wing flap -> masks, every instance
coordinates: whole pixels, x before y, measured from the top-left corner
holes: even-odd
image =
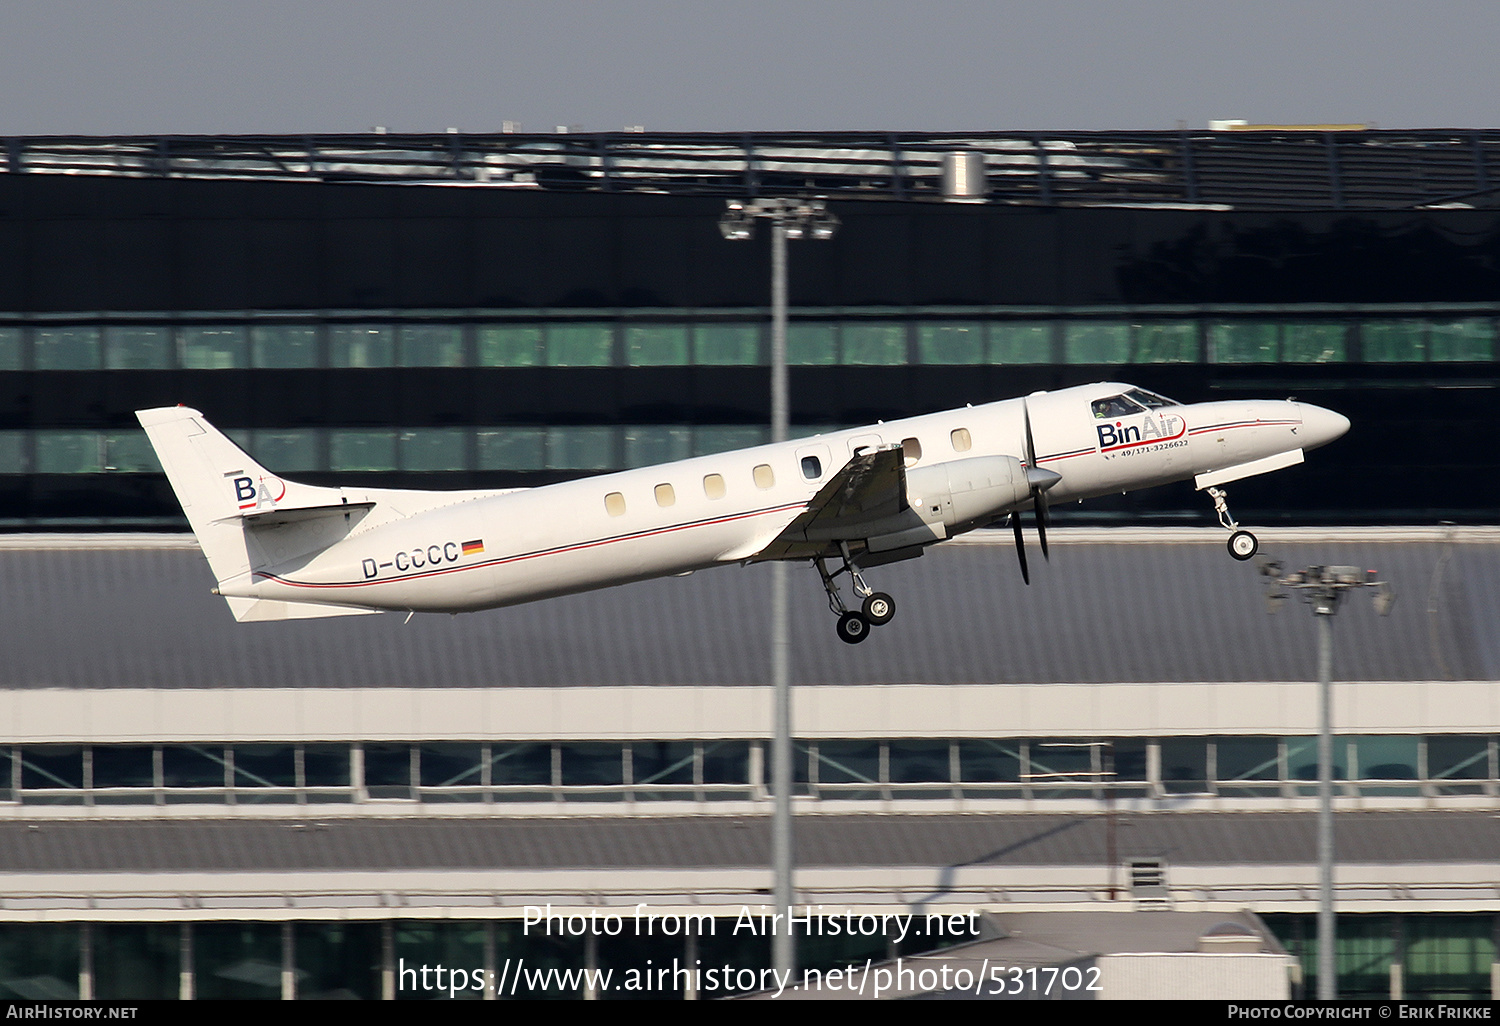
[[[890,519],[909,509],[906,498],[904,456],[900,446],[857,454],[818,491],[805,509],[776,538],[749,558],[748,562],[804,558],[820,555],[832,540],[861,538],[861,529]]]

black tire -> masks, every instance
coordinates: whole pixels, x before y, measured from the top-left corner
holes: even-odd
[[[1227,547],[1230,554],[1235,560],[1246,561],[1254,557],[1258,551],[1258,541],[1252,533],[1242,530],[1233,532],[1228,541]]]
[[[861,613],[853,612],[848,612],[840,616],[837,626],[837,633],[840,639],[849,644],[857,644],[865,640],[870,635],[870,624]]]
[[[889,622],[893,617],[896,609],[896,605],[893,598],[888,594],[876,591],[865,599],[862,609],[862,614],[871,626],[881,626]]]

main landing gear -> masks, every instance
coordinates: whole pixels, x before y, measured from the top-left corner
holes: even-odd
[[[840,543],[843,566],[830,574],[822,557],[816,557],[813,561],[819,573],[829,600],[830,609],[838,615],[837,632],[839,638],[849,644],[856,644],[868,637],[871,628],[889,623],[895,612],[895,600],[888,594],[875,591],[866,584],[858,568],[852,561],[847,543]],[[835,578],[842,573],[849,574],[855,595],[863,600],[858,610],[850,610],[841,597]]]
[[[1248,531],[1241,529],[1229,513],[1226,494],[1221,488],[1209,487],[1206,491],[1213,501],[1215,511],[1222,526],[1231,533],[1227,543],[1229,554],[1238,561],[1246,561],[1254,557],[1258,550],[1258,541],[1255,535]]]

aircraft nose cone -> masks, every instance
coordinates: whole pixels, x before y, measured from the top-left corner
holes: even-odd
[[[1350,420],[1343,415],[1324,408],[1309,404],[1299,403],[1302,421],[1301,431],[1303,448],[1307,450],[1321,446],[1333,441],[1344,435],[1350,429]]]

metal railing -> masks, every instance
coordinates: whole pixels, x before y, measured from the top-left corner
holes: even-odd
[[[3,169],[10,173],[397,183],[600,192],[634,192],[743,197],[819,194],[839,199],[942,199],[943,161],[954,153],[982,155],[985,189],[977,197],[994,203],[1051,206],[1150,206],[1255,209],[1399,209],[1452,206],[1493,208],[1500,204],[1490,167],[1500,168],[1500,130],[1469,129],[1332,131],[1271,129],[1254,131],[975,133],[760,133],[436,134],[432,135],[12,137],[5,139]]]

